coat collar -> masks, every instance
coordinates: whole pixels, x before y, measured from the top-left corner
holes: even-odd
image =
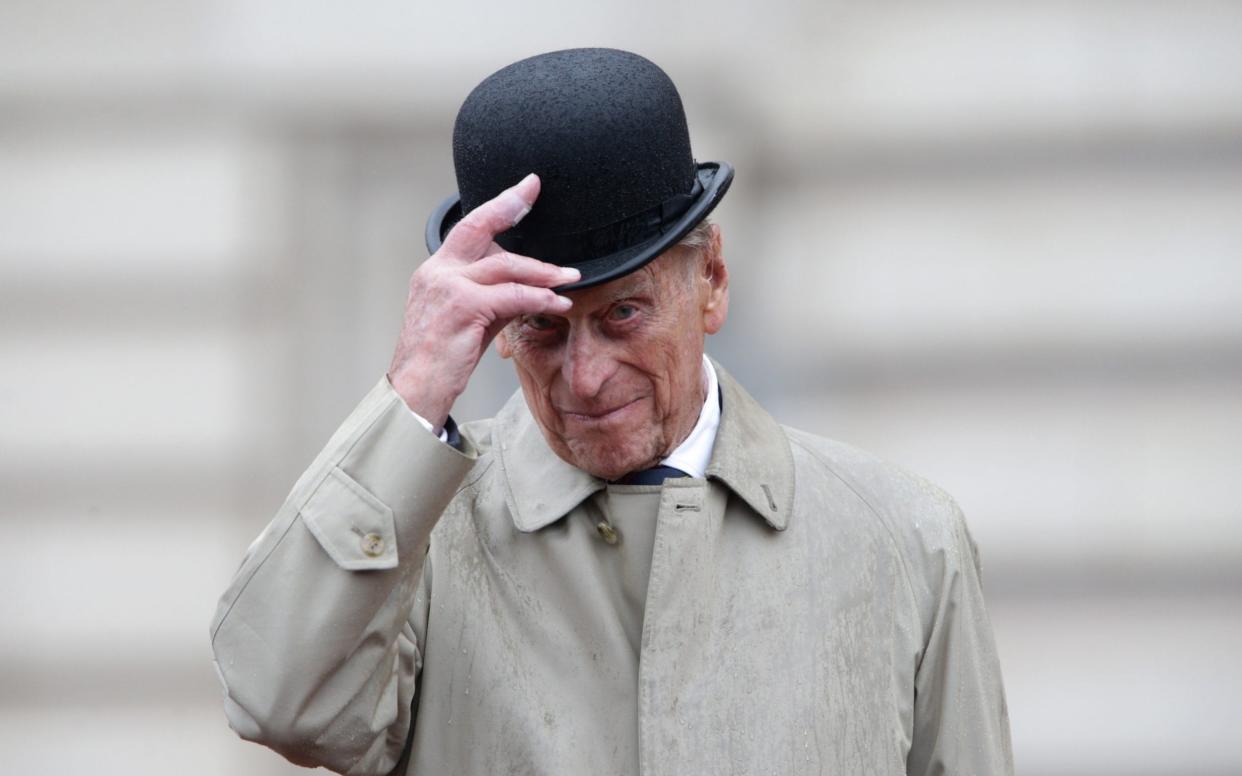
[[[722,414],[706,477],[722,482],[775,530],[785,530],[793,504],[794,480],[792,453],[783,428],[714,360],[722,396]],[[534,532],[558,520],[592,494],[606,487],[606,482],[561,460],[548,446],[519,389],[498,414],[493,429],[493,444],[507,504],[516,527],[523,532]]]
[[[775,530],[782,531],[787,527],[793,504],[795,481],[792,451],[784,430],[756,400],[713,359],[718,374],[722,397],[722,414],[712,455],[706,474],[707,478],[720,480],[745,502]]]

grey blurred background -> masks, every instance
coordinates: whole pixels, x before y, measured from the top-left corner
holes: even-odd
[[[227,730],[210,658],[207,624],[236,563],[320,445],[387,366],[428,210],[454,187],[448,145],[453,114],[469,88],[495,68],[536,52],[585,44],[629,48],[657,60],[682,88],[699,158],[731,160],[738,179],[719,213],[732,273],[733,316],[708,347],[784,421],[867,448],[934,479],[960,500],[983,552],[987,591],[1006,676],[1018,769],[1028,776],[1242,774],[1237,730],[1242,689],[1242,127],[1242,3],[1226,2],[733,2],[468,3],[118,2],[6,2],[0,5],[0,641],[0,772],[16,774],[291,774],[299,770]],[[492,413],[515,385],[507,365],[490,356],[454,413],[463,419]]]

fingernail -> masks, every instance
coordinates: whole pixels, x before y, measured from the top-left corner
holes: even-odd
[[[512,220],[512,225],[516,226],[531,210],[531,206],[527,205],[524,205]]]
[[[581,272],[575,268],[569,267],[562,267],[560,272],[561,276],[567,279],[576,281],[581,278]]]
[[[565,296],[561,295],[556,295],[557,300],[566,307],[572,306],[572,300]]]

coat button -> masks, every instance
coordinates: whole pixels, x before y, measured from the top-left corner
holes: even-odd
[[[619,540],[619,535],[613,526],[605,520],[601,520],[597,525],[597,530],[605,542],[610,545],[616,545]]]
[[[385,541],[380,535],[373,533],[368,533],[361,538],[361,548],[364,554],[372,558],[377,557],[383,554],[385,547]]]

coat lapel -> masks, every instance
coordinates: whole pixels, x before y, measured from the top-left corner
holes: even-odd
[[[516,527],[522,532],[534,532],[558,520],[589,496],[605,487],[605,481],[566,463],[550,450],[519,389],[496,417],[493,442],[500,468],[499,474],[504,485],[506,502]]]
[[[778,532],[786,529],[792,509],[795,483],[792,453],[788,439],[783,429],[757,401],[713,359],[721,387],[722,401],[721,419],[706,477],[723,482],[757,514]]]

